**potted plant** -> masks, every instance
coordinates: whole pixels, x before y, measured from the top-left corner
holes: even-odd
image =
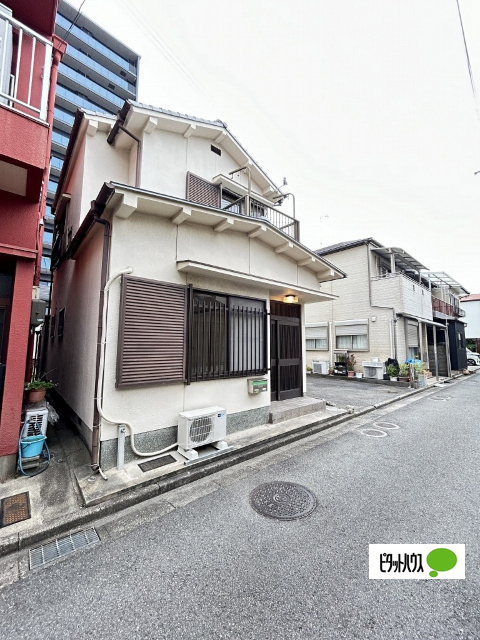
[[[389,375],[390,381],[397,381],[398,373],[399,369],[395,365],[391,364],[387,366],[387,374]]]
[[[414,366],[415,374],[418,380],[418,388],[422,388],[426,387],[426,383],[428,375],[427,372],[426,365],[423,363],[419,364],[414,364]]]
[[[354,377],[355,373],[354,372],[356,361],[354,354],[352,353],[346,360],[347,369],[347,373],[348,377]]]
[[[404,381],[408,382],[410,379],[409,365],[405,363],[403,363],[399,365],[398,375],[400,381]]]
[[[34,378],[30,382],[25,384],[26,398],[26,402],[30,404],[38,402],[44,399],[47,391],[55,386],[52,382],[40,379]]]

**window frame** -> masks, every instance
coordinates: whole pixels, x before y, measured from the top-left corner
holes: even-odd
[[[188,322],[189,326],[188,333],[189,340],[187,360],[187,383],[215,380],[265,375],[268,371],[267,348],[268,335],[267,330],[268,312],[265,300],[251,297],[192,288],[191,290]],[[226,320],[224,337],[226,344],[220,346],[221,352],[225,354],[224,369],[216,371],[217,362],[213,362],[213,371],[199,371],[198,365],[194,373],[193,369],[200,359],[198,353],[194,356],[193,352],[195,339],[195,315],[194,311],[195,295],[224,298],[226,307],[225,316]],[[236,369],[235,364],[232,360],[231,343],[232,333],[235,329],[231,322],[240,322],[239,316],[234,316],[235,309],[232,299],[250,301],[261,305],[255,312],[257,322],[248,321],[248,310],[247,314],[247,325],[243,325],[242,331],[243,335],[241,346],[241,357],[237,351],[238,360],[244,364],[247,359],[247,368]],[[251,331],[255,326],[255,331],[262,331],[258,335],[259,344],[258,361],[256,359],[258,353],[249,352],[248,343],[243,342],[246,332],[246,340],[248,340],[249,325]],[[208,345],[213,340],[208,329]],[[248,367],[249,359],[252,364],[260,365]],[[205,357],[201,355],[202,365]],[[205,348],[205,343],[201,346]]]
[[[343,350],[353,352],[366,352],[370,351],[369,328],[369,322],[362,320],[340,321],[338,323],[334,323],[334,342],[336,350]],[[347,333],[339,336],[337,333],[337,327],[343,327],[354,326],[359,325],[366,326],[366,333]],[[367,344],[365,348],[355,347],[353,345],[353,338],[356,336],[366,336],[366,340]],[[350,338],[350,347],[342,346],[338,346],[338,337],[345,338]]]
[[[305,345],[306,351],[329,351],[329,327],[328,323],[322,322],[324,323],[311,323],[305,324],[304,330],[305,336]],[[316,328],[320,329],[325,329],[325,337],[321,336],[317,337],[313,336],[307,336],[307,333],[311,332],[308,330],[315,330]],[[325,341],[326,345],[325,347],[316,347],[318,346],[310,347],[308,346],[308,342],[313,340],[315,341],[320,340]]]

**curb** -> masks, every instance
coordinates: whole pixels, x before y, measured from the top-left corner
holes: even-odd
[[[357,412],[342,415],[327,421],[319,420],[286,433],[277,435],[265,440],[232,451],[219,458],[215,458],[185,469],[181,469],[160,480],[154,480],[149,483],[132,488],[126,488],[119,495],[99,504],[82,508],[80,513],[60,518],[51,524],[28,532],[15,534],[4,542],[0,542],[0,558],[22,550],[44,540],[83,526],[101,518],[121,511],[127,508],[223,470],[230,467],[333,427],[383,407],[433,389],[431,386],[425,388],[412,390],[407,394],[365,407]]]

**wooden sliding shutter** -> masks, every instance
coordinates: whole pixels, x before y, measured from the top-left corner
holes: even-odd
[[[207,181],[189,172],[187,174],[187,200],[215,208],[220,208],[221,202],[220,186]]]
[[[155,281],[129,276],[123,276],[121,294],[116,385],[118,387],[149,384],[186,381],[187,321],[187,287],[170,283]]]

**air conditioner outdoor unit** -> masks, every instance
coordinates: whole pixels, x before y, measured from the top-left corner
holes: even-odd
[[[324,375],[328,374],[329,368],[329,364],[327,361],[313,360],[312,363],[312,372],[315,374],[324,374]]]
[[[204,445],[209,444],[218,449],[225,449],[229,446],[223,440],[226,436],[226,409],[217,406],[196,410],[183,412],[179,414],[177,438],[178,452],[185,457],[190,460],[198,458],[198,453],[195,449]]]
[[[36,435],[46,435],[48,420],[48,408],[43,409],[26,411],[24,426],[22,427],[21,438]]]
[[[367,361],[362,362],[364,376],[365,378],[376,379],[382,380],[385,372],[385,366],[383,362],[379,362],[378,358]]]

